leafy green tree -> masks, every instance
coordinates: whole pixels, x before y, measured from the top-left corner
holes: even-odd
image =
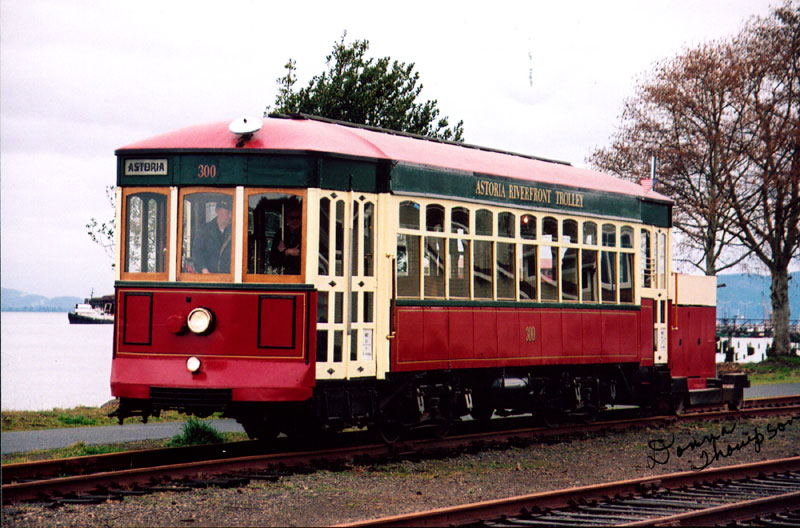
[[[345,43],[346,32],[326,58],[327,70],[318,75],[314,76],[305,88],[297,88],[297,71],[296,62],[290,58],[285,66],[286,74],[277,80],[279,88],[274,107],[267,107],[267,112],[310,114],[336,120],[378,127],[451,141],[463,141],[463,120],[451,127],[448,117],[440,117],[437,100],[418,101],[423,87],[419,80],[419,73],[414,70],[414,63],[406,64],[386,57],[375,59],[366,56],[370,43],[366,40],[356,40],[350,44]]]

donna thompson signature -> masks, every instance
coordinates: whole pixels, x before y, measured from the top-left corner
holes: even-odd
[[[737,424],[723,425],[719,433],[712,433],[706,434],[699,438],[693,438],[687,443],[675,446],[675,436],[673,432],[670,440],[658,439],[651,440],[647,443],[652,453],[648,455],[648,466],[651,470],[657,465],[667,464],[673,453],[679,458],[689,454],[697,457],[697,461],[692,463],[692,470],[701,470],[708,467],[718,460],[726,458],[747,447],[752,445],[755,452],[759,453],[764,442],[773,439],[791,425],[796,417],[792,417],[785,421],[774,424],[769,423],[763,433],[757,426],[750,430],[741,431],[739,441],[735,440],[735,433],[737,429]]]

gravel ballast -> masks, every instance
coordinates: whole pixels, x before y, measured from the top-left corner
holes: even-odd
[[[641,429],[623,433],[607,433],[566,438],[557,442],[504,448],[418,461],[394,461],[369,466],[352,465],[338,471],[321,470],[313,473],[282,476],[274,482],[259,480],[235,489],[208,488],[182,492],[159,492],[96,505],[72,505],[56,507],[40,504],[3,506],[2,526],[320,526],[531,493],[688,470],[708,464],[715,467],[800,455],[800,417],[775,417],[736,422],[684,424],[662,429]]]

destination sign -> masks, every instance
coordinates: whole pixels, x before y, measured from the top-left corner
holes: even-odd
[[[514,184],[506,182],[478,179],[475,188],[475,196],[505,199],[516,201],[538,203],[560,207],[583,208],[584,197],[583,193],[571,191],[564,191]]]
[[[164,176],[168,174],[168,159],[130,159],[125,161],[125,167],[124,171],[126,176]]]

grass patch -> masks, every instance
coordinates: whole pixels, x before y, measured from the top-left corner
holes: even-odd
[[[800,357],[796,356],[790,356],[786,357],[772,357],[760,363],[746,364],[737,364],[726,369],[720,368],[720,374],[725,370],[734,370],[747,373],[750,380],[751,384],[756,385],[786,383],[800,383]]]
[[[223,437],[213,426],[194,417],[190,417],[183,425],[181,434],[175,436],[167,442],[167,447],[180,447],[196,445],[215,444],[224,442]]]
[[[95,418],[89,417],[85,415],[78,415],[60,414],[57,420],[66,426],[92,426],[97,425],[98,420]]]
[[[137,450],[144,450],[171,447],[171,439],[155,439],[121,443],[89,445],[81,442],[67,447],[9,454],[2,456],[2,464],[12,464],[45,460],[67,458]],[[247,435],[243,433],[221,433],[222,441],[226,442],[247,441]]]
[[[62,409],[58,408],[44,411],[2,411],[2,432],[24,431],[72,427],[103,426],[117,425],[119,420],[106,416],[117,408],[117,401],[113,400],[99,407],[93,407],[81,406],[69,409]],[[168,422],[185,420],[185,416],[174,411],[162,412],[160,418],[152,417],[148,418],[150,422]],[[141,417],[134,417],[125,419],[125,423],[142,423]]]

